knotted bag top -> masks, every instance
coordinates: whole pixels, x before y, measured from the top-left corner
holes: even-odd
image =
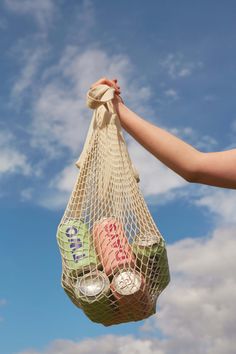
[[[90,89],[87,93],[87,106],[95,111],[92,118],[83,150],[76,164],[79,169],[82,165],[90,144],[93,135],[96,128],[102,128],[106,125],[111,124],[116,124],[118,132],[118,138],[125,143],[124,137],[122,131],[122,129],[119,118],[112,101],[115,96],[115,89],[112,87],[104,84],[100,84]],[[139,182],[140,178],[138,173],[136,169],[131,160],[130,161],[134,176],[137,182]]]

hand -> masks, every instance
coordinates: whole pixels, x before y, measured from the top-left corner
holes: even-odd
[[[120,86],[118,86],[117,81],[117,79],[109,80],[108,78],[104,77],[100,78],[99,80],[92,84],[90,88],[92,88],[96,87],[96,86],[101,84],[105,84],[109,86],[114,88],[115,90],[116,95],[120,95],[121,91],[120,90]]]

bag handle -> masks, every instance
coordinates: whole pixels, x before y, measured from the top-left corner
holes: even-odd
[[[118,119],[118,115],[112,102],[115,94],[115,90],[114,88],[104,84],[100,84],[90,89],[87,93],[87,106],[92,109],[94,109],[94,111],[91,122],[89,128],[86,140],[81,154],[79,158],[75,163],[78,168],[81,168],[83,164],[89,145],[90,145],[93,134],[99,113],[105,108],[109,112],[113,115],[114,114]],[[141,181],[140,180],[139,175],[130,158],[129,157],[134,176],[137,182]],[[121,124],[119,124],[118,127],[121,138],[124,140],[121,128]],[[120,123],[119,118],[118,121]]]

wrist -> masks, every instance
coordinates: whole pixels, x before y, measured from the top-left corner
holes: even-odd
[[[119,97],[115,96],[113,100],[113,104],[117,112],[122,108],[123,105],[124,107],[124,103],[120,96]]]
[[[115,103],[115,107],[116,111],[119,116],[120,120],[122,119],[122,115],[124,114],[121,114],[125,111],[126,107],[124,103],[120,101]]]

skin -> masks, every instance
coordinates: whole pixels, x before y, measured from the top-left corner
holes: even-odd
[[[91,87],[101,84],[106,84],[114,88],[116,94],[113,102],[120,119],[122,127],[146,149],[163,163],[189,182],[203,184],[225,188],[236,189],[236,149],[209,153],[201,152],[172,134],[150,123],[135,113],[126,106],[120,96],[121,92],[117,79],[102,78],[94,83]]]

